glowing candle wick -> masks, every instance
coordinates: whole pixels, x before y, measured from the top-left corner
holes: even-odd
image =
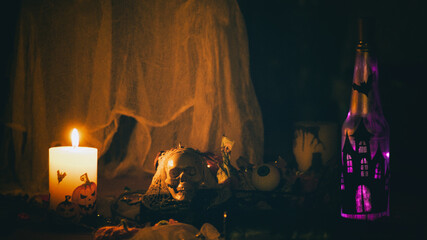
[[[76,128],[75,127],[72,131],[71,138],[73,148],[74,148],[78,147],[79,143],[79,136],[78,132]]]

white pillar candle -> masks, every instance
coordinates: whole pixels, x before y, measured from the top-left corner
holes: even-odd
[[[51,209],[56,210],[58,205],[66,200],[67,195],[71,197],[71,201],[80,207],[80,214],[86,215],[94,212],[97,192],[97,149],[88,147],[78,147],[79,138],[77,130],[74,128],[72,135],[73,146],[59,147],[53,147],[49,149],[49,182],[50,204]]]

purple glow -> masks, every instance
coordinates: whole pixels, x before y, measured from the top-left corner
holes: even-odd
[[[344,182],[343,173],[341,173],[341,190],[345,190],[345,186]]]
[[[370,197],[371,195],[369,189],[364,185],[359,185],[356,194],[356,209],[358,213],[365,212],[370,212],[372,208],[370,201]]]
[[[383,143],[384,138],[373,138],[372,130],[366,128],[365,122],[361,119],[350,136],[345,128],[343,131],[342,146],[342,156],[343,172],[341,172],[342,178],[340,184],[340,188],[343,195],[348,199],[352,198],[354,201],[343,202],[341,207],[342,217],[356,219],[374,220],[383,216],[389,216],[388,192],[389,188],[388,176],[387,174],[389,167],[389,162],[387,156],[389,151],[388,142]],[[387,199],[385,207],[383,201],[378,201],[381,193],[381,188],[384,189]],[[375,190],[377,194],[372,195],[371,190]],[[385,179],[385,181],[379,181],[379,179]],[[370,175],[368,171],[372,171]]]
[[[380,179],[381,177],[381,170],[379,165],[377,162],[375,172],[375,177],[373,178],[377,179]]]
[[[371,69],[371,71],[375,74],[377,74],[377,66],[374,64],[372,64]]]
[[[358,152],[361,153],[367,153],[367,146],[365,141],[361,141],[359,144]]]
[[[375,220],[384,216],[389,216],[389,213],[387,212],[374,213],[364,214],[347,214],[342,212],[342,209],[341,212],[341,216],[345,218],[352,219],[364,220],[366,219],[371,221]]]
[[[353,78],[352,93],[349,112],[342,126],[341,151],[342,177],[340,184],[342,198],[341,205],[341,216],[345,218],[367,220],[373,220],[390,215],[389,210],[390,185],[389,136],[389,126],[382,112],[378,91],[378,75],[377,62],[367,55],[368,51],[357,51]]]
[[[348,173],[352,173],[353,172],[352,161],[351,155],[347,154],[347,166],[348,170],[347,168]]]
[[[368,176],[368,166],[366,158],[362,158],[361,161],[361,176],[366,177]]]

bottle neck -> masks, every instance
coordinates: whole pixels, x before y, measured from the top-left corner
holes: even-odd
[[[352,91],[350,107],[350,114],[355,115],[366,116],[372,111],[372,107],[376,105],[377,97],[377,75],[378,77],[377,68],[377,64],[371,57],[369,53],[367,44],[361,40],[357,47],[356,53],[355,64],[352,87]]]

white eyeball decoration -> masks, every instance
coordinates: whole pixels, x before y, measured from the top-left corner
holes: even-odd
[[[257,190],[264,191],[271,191],[275,189],[279,185],[280,181],[280,174],[278,169],[274,166],[270,164],[262,164],[255,167],[252,176],[252,182],[254,186]]]

